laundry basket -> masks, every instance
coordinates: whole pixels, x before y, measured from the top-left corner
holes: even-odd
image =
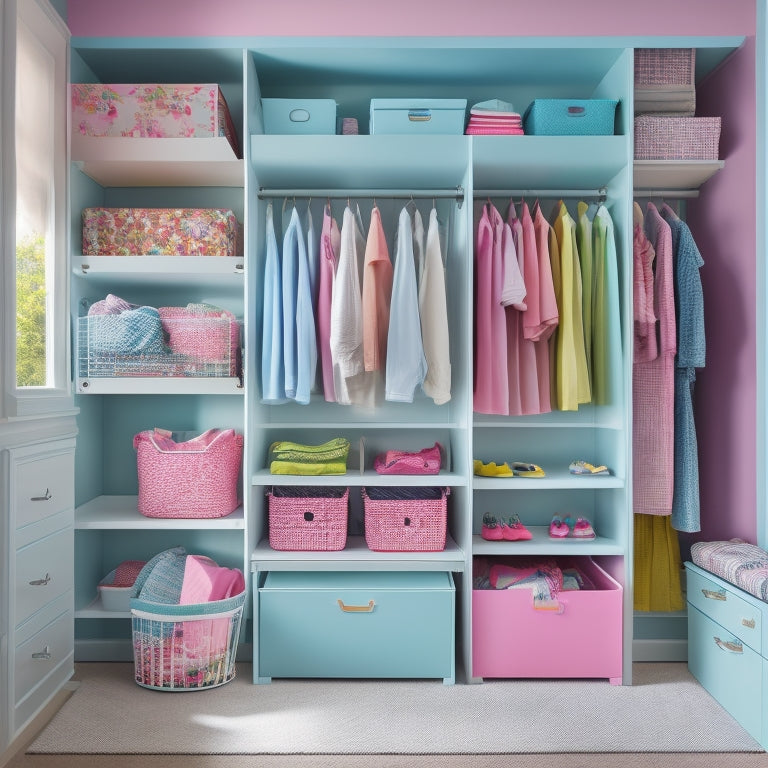
[[[165,691],[189,691],[213,688],[223,685],[234,678],[237,647],[246,592],[223,600],[191,605],[159,604],[135,598],[131,600],[132,632],[136,683],[142,687]]]

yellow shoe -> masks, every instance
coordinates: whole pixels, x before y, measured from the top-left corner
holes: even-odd
[[[515,474],[506,462],[501,465],[498,465],[494,462],[490,462],[486,464],[479,460],[474,460],[473,464],[475,475],[491,477],[511,477]]]

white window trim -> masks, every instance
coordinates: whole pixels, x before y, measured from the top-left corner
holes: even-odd
[[[2,77],[0,81],[0,259],[3,268],[0,274],[0,295],[4,309],[0,318],[0,340],[2,348],[0,363],[0,419],[39,416],[73,410],[70,357],[68,254],[70,237],[67,199],[69,183],[69,118],[68,101],[70,32],[48,0],[0,0],[0,35],[2,55]],[[53,386],[37,389],[16,387],[15,300],[16,283],[15,266],[15,208],[16,186],[15,161],[15,122],[16,34],[17,18],[21,18],[35,31],[56,60],[57,70],[63,72],[61,98],[55,104],[55,124],[60,125],[63,133],[61,144],[61,163],[57,162],[55,185],[55,228],[52,325],[59,336],[53,346]]]

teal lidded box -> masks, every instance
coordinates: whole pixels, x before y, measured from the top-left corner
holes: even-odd
[[[262,98],[262,104],[265,133],[273,135],[286,134],[336,134],[337,114],[337,103],[332,99],[302,99],[280,98]]]
[[[463,99],[372,99],[370,105],[370,134],[455,134],[460,135],[464,133],[467,100]]]
[[[609,99],[535,99],[528,107],[523,117],[524,130],[526,134],[535,135],[613,135],[615,111],[618,101]]]

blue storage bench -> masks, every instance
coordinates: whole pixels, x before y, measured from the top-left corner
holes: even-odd
[[[259,589],[258,648],[259,682],[268,682],[271,677],[310,678],[441,678],[450,685],[455,679],[455,649],[454,634],[455,592],[451,574],[447,572],[279,572],[267,572]]]
[[[762,625],[768,626],[768,604],[729,582],[689,562],[685,564],[687,571],[688,644],[688,668],[702,685],[764,749],[768,748],[768,637]]]

